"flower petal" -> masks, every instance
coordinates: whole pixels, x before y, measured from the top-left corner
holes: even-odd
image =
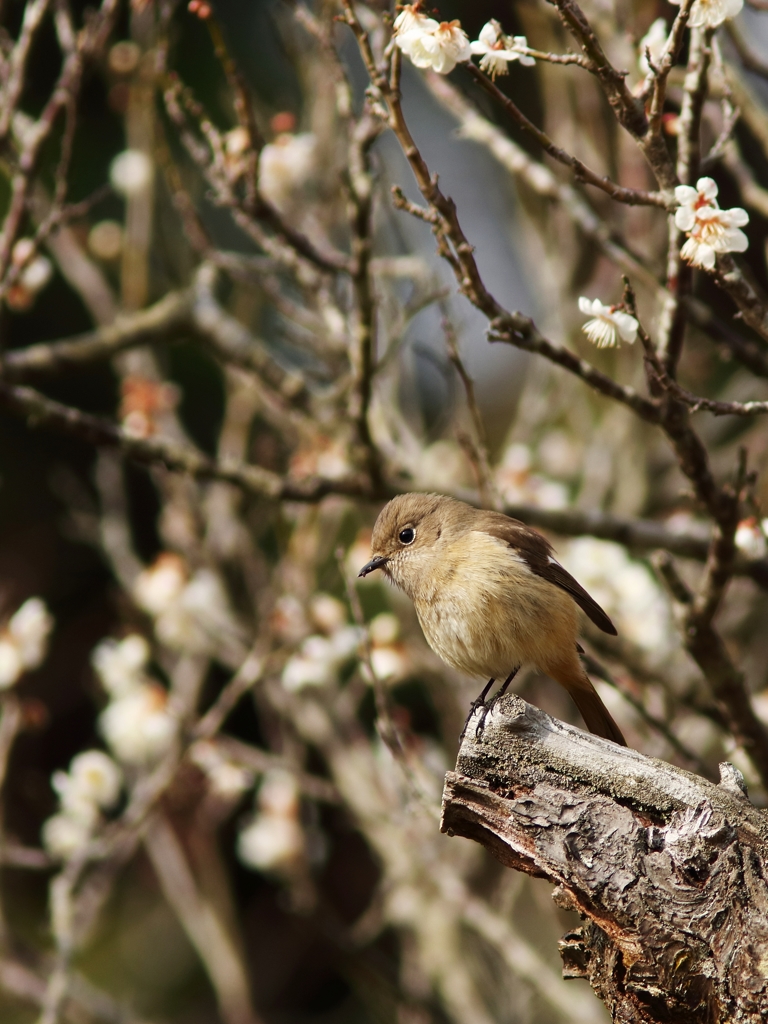
[[[675,213],[675,224],[679,230],[687,232],[693,230],[696,222],[696,215],[690,207],[686,206],[678,209]]]
[[[693,205],[696,201],[698,197],[698,191],[691,186],[687,185],[679,185],[674,190],[677,201],[682,205]]]
[[[716,182],[710,177],[703,177],[697,180],[696,190],[701,196],[710,202],[716,198],[718,194],[718,187]]]

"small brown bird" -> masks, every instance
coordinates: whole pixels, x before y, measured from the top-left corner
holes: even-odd
[[[579,658],[579,607],[604,632],[615,635],[617,631],[604,611],[553,557],[553,549],[542,535],[520,522],[497,512],[476,509],[460,501],[442,495],[413,493],[397,496],[381,510],[373,530],[371,559],[360,571],[361,578],[379,568],[413,600],[420,623],[429,645],[448,665],[468,674],[490,679],[472,706],[470,717],[479,706],[485,708],[477,730],[481,732],[488,709],[486,697],[496,678],[505,680],[495,699],[500,697],[523,664],[532,664],[558,682],[570,693],[591,732],[626,746],[626,741],[591,683]]]

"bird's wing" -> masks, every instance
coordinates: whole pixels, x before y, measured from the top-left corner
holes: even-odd
[[[617,630],[606,613],[576,580],[554,559],[552,547],[542,535],[519,521],[510,518],[500,513],[484,512],[481,530],[502,541],[518,552],[533,573],[566,591],[581,608],[594,624],[607,634],[617,635]]]

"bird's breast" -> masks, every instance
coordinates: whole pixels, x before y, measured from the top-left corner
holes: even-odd
[[[514,667],[527,663],[543,665],[551,640],[566,632],[572,635],[574,645],[577,629],[577,613],[572,600],[555,586],[535,575],[519,555],[502,542],[484,533],[472,532],[445,554],[444,562],[450,565],[450,572],[433,574],[428,585],[413,596],[418,617],[429,646],[448,664],[466,674],[504,679]]]

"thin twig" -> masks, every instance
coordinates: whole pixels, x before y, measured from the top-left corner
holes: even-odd
[[[479,68],[470,63],[465,66],[473,78],[492,96],[497,100],[520,127],[537,140],[544,150],[552,157],[572,170],[577,181],[599,188],[615,200],[630,205],[645,205],[671,209],[675,201],[669,192],[650,192],[645,190],[626,188],[613,181],[606,176],[602,176],[591,170],[581,161],[553,143],[547,134],[527,118],[511,99],[498,88]]]

